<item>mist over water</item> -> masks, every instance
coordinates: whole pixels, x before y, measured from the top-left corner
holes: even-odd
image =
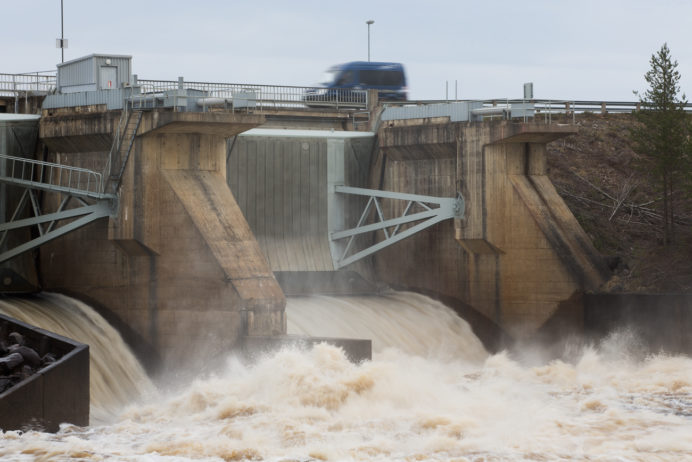
[[[223,369],[213,377],[201,378],[176,393],[149,395],[147,403],[125,408],[113,422],[82,428],[65,425],[59,434],[0,432],[0,457],[4,460],[75,460],[180,461],[196,460],[339,461],[555,461],[692,461],[692,359],[685,357],[630,355],[627,335],[615,335],[598,347],[582,349],[572,362],[554,361],[536,366],[524,366],[505,353],[488,355],[465,323],[435,301],[414,294],[396,293],[383,297],[312,297],[288,300],[289,332],[374,339],[374,360],[351,364],[340,349],[321,344],[309,351],[285,349],[249,366],[230,354]]]

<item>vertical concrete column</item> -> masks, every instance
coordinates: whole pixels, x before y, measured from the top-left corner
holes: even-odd
[[[547,175],[547,156],[546,158],[547,148],[545,143],[526,143],[527,169],[526,174],[531,175]]]

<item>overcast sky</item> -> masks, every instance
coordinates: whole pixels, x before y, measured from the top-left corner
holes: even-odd
[[[372,19],[370,48],[372,61],[397,61],[406,65],[410,99],[436,99],[448,96],[462,99],[521,98],[524,82],[533,82],[535,98],[613,100],[635,100],[632,90],[644,90],[650,56],[666,41],[679,66],[682,90],[692,96],[692,0],[447,0],[351,0],[347,2],[295,0],[187,0],[64,0],[64,35],[68,40],[65,61],[94,53],[132,55],[134,73],[143,79],[175,80],[178,76],[197,81],[308,86],[317,83],[329,65],[355,60],[368,60],[368,19]],[[60,35],[60,0],[1,0],[0,52],[3,59],[1,73],[16,73],[54,69],[62,57],[54,42]]]

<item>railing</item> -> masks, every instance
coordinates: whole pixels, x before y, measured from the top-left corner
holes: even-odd
[[[82,168],[63,165],[0,154],[0,162],[4,163],[4,169],[0,169],[0,181],[45,190],[64,192],[84,196],[98,198],[103,197],[103,177],[101,173]]]
[[[196,98],[201,110],[215,106],[225,106],[231,108],[287,108],[306,107],[365,108],[367,104],[367,92],[363,90],[341,89],[327,89],[319,87],[285,86],[226,83],[196,82],[182,81],[146,80],[138,79],[136,84],[141,87],[142,95],[132,98],[137,99],[151,98],[164,97],[164,92],[171,92],[175,90],[199,90],[199,95],[185,95],[189,97]]]
[[[505,105],[533,104],[537,113],[570,113],[574,112],[579,113],[589,112],[600,113],[627,113],[641,109],[641,103],[637,101],[610,101],[588,100],[566,100],[546,99],[542,100],[534,99],[497,99],[475,100],[413,100],[398,102],[387,102],[386,105],[419,105],[462,102],[481,102],[485,107]],[[685,111],[692,112],[692,103],[687,103],[684,107]]]
[[[12,74],[0,73],[0,96],[14,96],[23,95],[27,93],[44,94],[54,91],[56,87],[56,79],[55,72],[42,71],[42,72],[19,74]]]

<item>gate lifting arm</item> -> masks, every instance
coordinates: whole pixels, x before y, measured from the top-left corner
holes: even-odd
[[[335,193],[364,196],[369,198],[356,227],[330,233],[330,243],[337,252],[332,251],[335,269],[344,267],[440,222],[452,218],[459,219],[463,218],[465,206],[463,198],[459,192],[456,198],[437,197],[412,194],[368,189],[336,185]],[[379,230],[383,231],[385,239],[349,255],[355,236]],[[390,199],[408,201],[402,214],[398,217],[385,220],[382,209],[381,199]],[[364,224],[375,205],[375,222],[370,224]],[[400,231],[402,225],[416,223],[412,226]],[[415,206],[423,211],[409,214]],[[343,245],[345,239],[349,240]]]
[[[101,218],[113,216],[117,213],[117,195],[103,193],[102,174],[90,170],[58,164],[0,154],[0,185],[12,187],[22,191],[21,196],[9,220],[5,222],[5,213],[0,214],[0,263],[8,260]],[[9,232],[35,226],[38,232],[26,242],[22,242],[32,234],[24,232],[10,244],[14,247],[9,248]],[[57,210],[50,212],[42,210],[40,193],[57,195],[58,200],[46,201],[51,205],[57,205]],[[0,201],[7,201],[6,197],[0,195]]]

